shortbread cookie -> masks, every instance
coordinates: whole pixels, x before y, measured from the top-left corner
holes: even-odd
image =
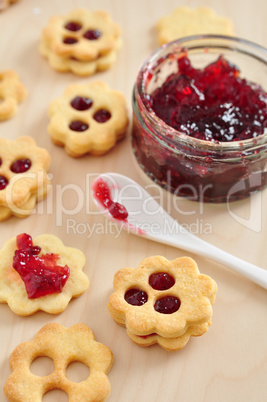
[[[160,255],[146,259],[141,262],[138,268],[125,268],[118,271],[114,278],[114,292],[110,297],[108,307],[112,317],[117,323],[126,327],[128,334],[132,340],[142,346],[147,346],[157,343],[167,350],[178,350],[184,346],[191,336],[199,336],[205,333],[211,324],[212,314],[212,307],[217,289],[216,283],[208,276],[199,273],[198,268],[194,260],[188,257],[184,257],[169,261]]]
[[[40,42],[39,50],[42,55],[47,58],[49,63],[52,68],[59,72],[71,72],[79,76],[84,76],[84,77],[92,75],[97,72],[104,71],[110,68],[116,60],[117,56],[117,52],[121,45],[121,40],[118,40],[115,49],[104,55],[96,58],[95,60],[84,61],[80,61],[74,58],[65,57],[61,57],[52,52],[44,41]]]
[[[39,48],[41,54],[48,59],[49,64],[56,70],[62,72],[70,71],[81,76],[87,76],[99,71],[105,70],[113,64],[116,58],[117,52],[121,45],[121,32],[119,26],[111,20],[109,14],[103,11],[90,11],[82,9],[76,9],[65,16],[60,16],[52,17],[47,25],[43,30]]]
[[[9,401],[30,402],[41,402],[44,394],[50,390],[59,389],[67,393],[69,402],[100,402],[105,401],[110,393],[111,388],[107,374],[111,368],[113,361],[113,355],[110,349],[105,345],[95,341],[94,335],[91,329],[85,324],[76,324],[69,328],[66,328],[56,323],[48,323],[40,330],[32,341],[22,343],[15,348],[11,355],[9,360],[12,373],[7,380],[4,387],[5,394]],[[49,376],[39,377],[31,373],[30,368],[32,362],[38,357],[46,356],[53,360],[55,369]],[[73,382],[68,379],[66,374],[66,370],[69,364],[76,361],[83,363],[90,369],[90,373],[87,379],[81,382]]]
[[[173,11],[170,15],[166,16],[159,20],[156,27],[158,34],[158,41],[160,45],[183,37],[194,35],[207,34],[228,35],[232,36],[234,33],[232,21],[228,18],[219,16],[211,9],[207,7],[200,7],[196,9],[188,7],[179,7]]]
[[[73,248],[64,246],[60,239],[52,235],[41,235],[32,240],[31,236],[24,233],[18,236],[9,240],[0,251],[0,303],[7,303],[13,312],[19,315],[24,316],[30,315],[40,310],[53,314],[58,314],[65,310],[69,302],[72,298],[80,296],[89,286],[89,281],[87,276],[82,270],[85,264],[85,256],[80,250]]]
[[[50,155],[45,149],[38,147],[33,139],[25,136],[12,141],[4,138],[0,138],[0,222],[6,219],[12,215],[23,218],[31,214],[34,210],[36,203],[44,198],[49,190],[50,184],[47,173],[50,165]]]
[[[20,0],[0,0],[0,12],[5,10],[6,9],[12,4],[17,2]]]
[[[79,157],[87,153],[94,155],[102,155],[109,151],[116,143],[116,142],[124,137],[128,124],[126,101],[123,95],[119,92],[111,89],[102,81],[96,81],[86,84],[73,84],[67,87],[63,96],[52,101],[49,107],[49,115],[51,119],[48,130],[52,140],[56,145],[63,146],[68,154],[73,157]]]
[[[7,70],[0,73],[0,121],[6,120],[10,118],[16,114],[17,110],[17,106],[26,96],[26,89],[20,81],[18,76],[16,72],[12,70]]]

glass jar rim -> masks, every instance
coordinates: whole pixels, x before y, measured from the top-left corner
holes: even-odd
[[[188,36],[166,43],[159,47],[147,57],[139,69],[134,89],[134,93],[138,106],[145,115],[148,122],[154,126],[159,128],[159,132],[163,131],[168,132],[174,143],[178,141],[194,148],[198,147],[205,150],[220,152],[237,151],[250,150],[261,146],[267,144],[267,128],[263,134],[256,137],[245,140],[224,142],[214,142],[195,138],[178,131],[167,124],[157,116],[151,107],[149,102],[145,95],[145,84],[149,74],[159,65],[159,59],[167,59],[167,56],[173,54],[174,48],[177,54],[185,49],[189,50],[199,48],[222,48],[235,51],[246,55],[259,61],[267,66],[267,48],[249,40],[233,36],[204,34],[202,35],[196,35]],[[191,44],[196,44],[191,48],[187,46]],[[228,47],[225,43],[229,43]],[[232,47],[229,47],[231,43]]]

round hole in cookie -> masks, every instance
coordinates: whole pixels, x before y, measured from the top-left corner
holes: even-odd
[[[163,291],[171,288],[175,283],[175,279],[171,275],[166,272],[157,272],[152,274],[151,274],[149,278],[149,284],[153,289]]]
[[[0,167],[2,164],[2,159],[0,157]]]
[[[82,25],[78,22],[74,21],[70,21],[65,24],[64,28],[70,31],[75,32],[79,31],[82,27]]]
[[[80,111],[84,111],[90,109],[93,104],[93,100],[87,97],[81,96],[76,96],[75,99],[74,97],[70,103],[73,108]]]
[[[29,170],[31,166],[31,160],[27,158],[22,158],[16,160],[11,164],[10,169],[13,173],[23,173]]]
[[[47,392],[43,395],[42,402],[68,402],[69,400],[68,394],[64,391],[60,389],[54,389]]]
[[[80,361],[73,361],[67,366],[66,373],[67,377],[70,381],[78,383],[84,381],[89,377],[90,371],[89,367],[87,365]]]
[[[44,356],[35,357],[37,358],[32,361],[30,368],[31,373],[37,376],[42,377],[50,375],[54,370],[54,364],[53,360],[49,357],[45,356]]]
[[[63,39],[63,43],[66,44],[72,45],[77,43],[79,41],[75,38],[71,37],[66,37]]]
[[[86,39],[91,40],[95,40],[99,39],[102,34],[100,30],[96,29],[90,29],[86,31],[83,36]]]
[[[0,176],[0,190],[4,190],[7,186],[9,182],[7,178],[5,176],[1,175]]]
[[[110,119],[111,117],[111,113],[106,109],[99,109],[93,116],[94,119],[99,123],[104,123]]]
[[[146,292],[141,290],[137,288],[132,288],[128,290],[127,290],[124,296],[124,298],[128,304],[130,304],[136,306],[141,306],[147,302],[148,298],[148,296]]]
[[[79,120],[75,120],[70,123],[69,127],[72,131],[81,132],[86,131],[89,127],[89,125],[88,124],[84,122]]]
[[[166,296],[158,299],[157,300],[154,305],[154,309],[158,312],[164,314],[172,314],[179,310],[181,302],[180,303],[180,299],[174,296]]]

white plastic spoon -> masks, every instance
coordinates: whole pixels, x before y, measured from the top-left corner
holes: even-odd
[[[92,185],[92,190],[93,198],[96,204],[106,215],[111,220],[116,222],[129,232],[142,236],[146,238],[204,256],[217,262],[248,278],[267,290],[267,271],[254,265],[240,259],[200,239],[188,231],[169,215],[148,192],[137,183],[128,177],[114,173],[106,173],[97,177]],[[126,208],[128,215],[126,219],[117,219],[116,214],[119,218],[123,218],[124,214],[123,208],[120,209],[116,202],[121,204]],[[99,186],[102,182],[102,195],[99,196]],[[103,187],[107,193],[103,200]]]

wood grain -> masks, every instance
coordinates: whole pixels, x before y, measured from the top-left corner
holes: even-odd
[[[109,375],[112,389],[109,402],[213,402],[263,402],[267,400],[266,378],[267,374],[267,292],[243,278],[214,263],[194,255],[201,271],[211,276],[216,280],[219,290],[214,309],[213,327],[203,337],[191,339],[184,349],[176,353],[169,353],[158,347],[142,348],[133,344],[127,336],[125,330],[113,321],[107,309],[108,298],[111,292],[114,272],[123,267],[136,267],[143,258],[158,254],[170,259],[184,255],[183,251],[148,241],[123,232],[117,233],[114,226],[108,226],[103,216],[96,213],[90,195],[90,183],[94,175],[107,171],[123,173],[145,185],[150,183],[136,167],[131,155],[130,134],[104,157],[86,157],[76,160],[67,156],[63,150],[52,144],[47,133],[48,118],[47,109],[49,102],[60,95],[68,84],[76,82],[86,82],[96,77],[80,78],[70,74],[61,74],[52,70],[37,50],[41,29],[52,15],[66,13],[76,7],[107,10],[123,29],[123,45],[115,65],[109,70],[96,76],[108,83],[110,87],[122,91],[127,98],[129,114],[131,118],[131,94],[138,68],[144,60],[157,46],[155,27],[157,20],[183,2],[170,0],[100,0],[96,2],[85,0],[22,0],[0,14],[0,69],[15,69],[28,91],[28,97],[19,107],[17,115],[10,120],[0,123],[0,136],[12,139],[22,135],[31,135],[39,145],[48,149],[52,157],[51,171],[53,178],[53,188],[46,200],[38,205],[37,212],[24,220],[13,218],[0,224],[0,248],[10,238],[22,232],[29,232],[33,237],[42,233],[51,233],[60,237],[66,245],[79,248],[86,254],[87,262],[85,270],[90,279],[90,288],[85,294],[70,303],[66,311],[56,317],[40,312],[30,317],[18,317],[4,304],[0,305],[1,322],[0,327],[0,401],[6,401],[2,387],[11,372],[8,363],[8,356],[18,344],[32,339],[41,327],[48,322],[58,322],[66,327],[81,321],[90,326],[94,332],[97,340],[110,347],[114,354],[114,364]],[[195,234],[209,242],[235,255],[262,267],[267,267],[267,241],[267,190],[251,199],[231,204],[229,208],[225,205],[202,205],[179,199],[175,201],[171,195],[163,193],[162,203],[176,219],[196,230]],[[267,2],[260,0],[251,2],[223,0],[209,0],[201,2],[233,20],[237,35],[267,46]],[[66,401],[68,397],[59,391],[54,391],[44,396],[43,401]],[[74,190],[73,184],[84,195],[80,209],[76,208],[78,191]],[[257,230],[251,228],[250,213],[258,224]],[[186,1],[186,5],[199,6],[198,1]],[[205,224],[212,229],[205,234]],[[243,223],[237,221],[241,215]],[[82,369],[77,365],[77,372]]]

